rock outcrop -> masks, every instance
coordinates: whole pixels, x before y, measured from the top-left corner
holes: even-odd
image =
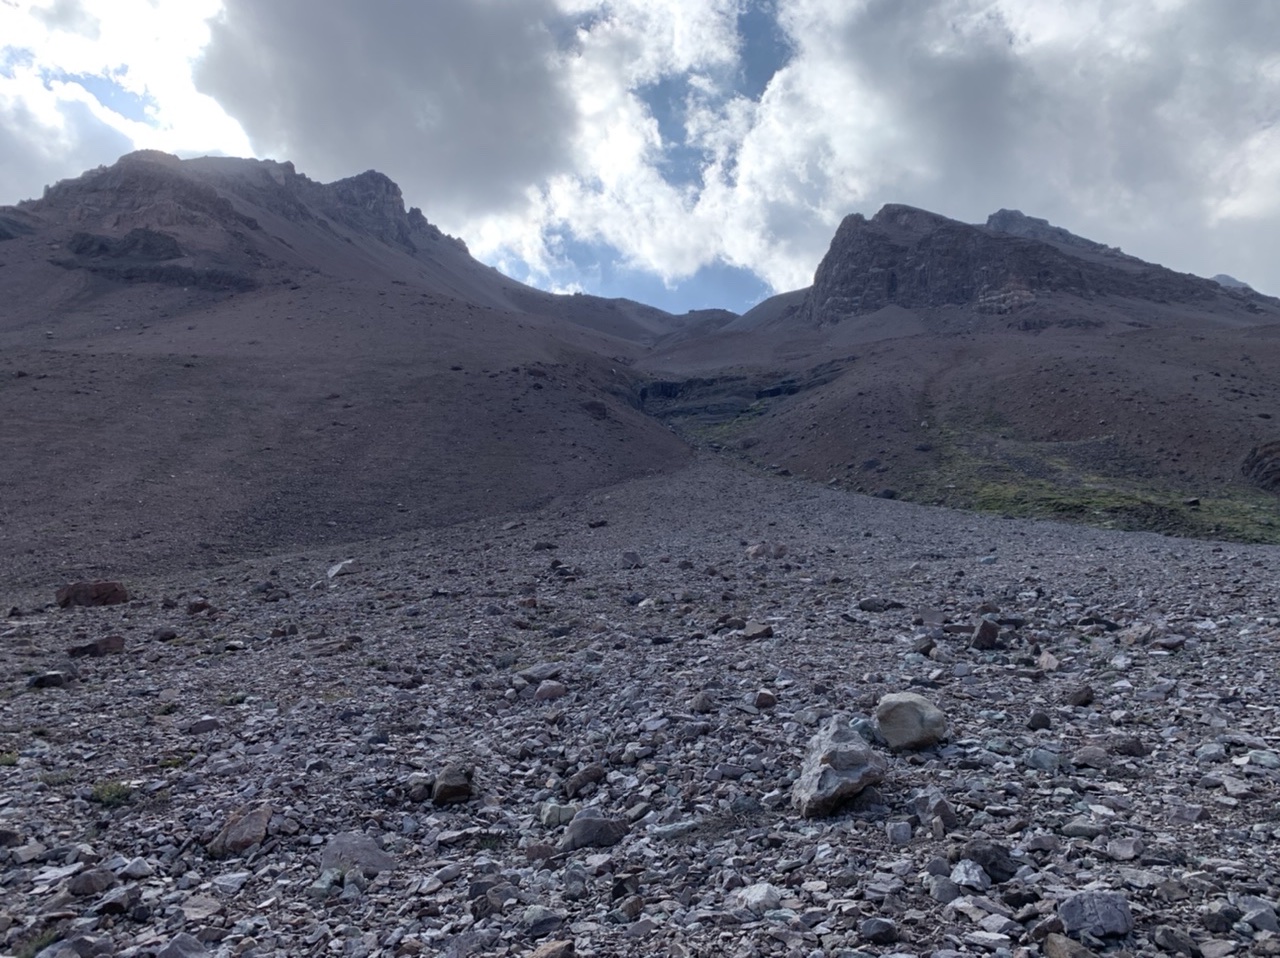
[[[995,215],[997,225],[1011,226],[1043,223],[1044,229],[1022,229],[1020,233],[962,223],[934,213],[890,203],[869,220],[858,213],[845,218],[817,272],[799,315],[808,322],[827,323],[876,311],[892,305],[916,309],[951,306],[968,307],[980,313],[1007,313],[1028,305],[1047,294],[1065,294],[1086,299],[1103,295],[1132,296],[1182,302],[1204,302],[1223,291],[1217,283],[1137,261],[1063,231],[1066,241],[1047,223],[1009,213]]]
[[[1251,481],[1262,488],[1271,491],[1280,492],[1280,439],[1254,446],[1248,453],[1242,465],[1242,472]]]

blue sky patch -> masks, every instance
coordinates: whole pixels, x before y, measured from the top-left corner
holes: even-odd
[[[758,101],[774,75],[792,56],[792,45],[778,25],[776,3],[772,0],[759,0],[745,5],[738,19],[738,31],[742,44],[740,53],[741,67],[741,79],[737,93]]]
[[[50,74],[49,79],[78,83],[104,106],[127,119],[143,122],[149,122],[147,109],[156,105],[151,97],[144,97],[124,89],[109,77],[92,74]]]

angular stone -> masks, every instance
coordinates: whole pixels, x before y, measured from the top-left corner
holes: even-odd
[[[1020,863],[1012,857],[1010,849],[1003,845],[983,839],[974,839],[964,844],[960,850],[960,858],[975,861],[994,882],[999,883],[1010,881],[1019,869]]]
[[[1092,687],[1085,685],[1081,685],[1068,691],[1065,697],[1066,704],[1076,707],[1084,707],[1093,703],[1095,699],[1095,693]]]
[[[260,806],[254,809],[244,808],[232,815],[222,829],[207,846],[208,853],[215,858],[238,854],[265,840],[267,827],[273,814],[273,809],[269,806]]]
[[[810,741],[807,753],[792,791],[792,804],[804,817],[813,818],[832,814],[841,805],[857,796],[867,787],[883,780],[888,764],[880,754],[871,749],[851,725],[848,716],[837,715],[830,718]]]
[[[154,876],[154,868],[143,858],[139,857],[135,857],[127,863],[125,867],[119,871],[120,876],[126,878],[133,880],[141,880]]]
[[[748,621],[742,630],[742,637],[746,639],[761,639],[773,637],[774,631],[771,625],[754,621]]]
[[[1096,937],[1121,937],[1133,930],[1133,917],[1127,901],[1121,893],[1102,891],[1084,891],[1071,896],[1060,903],[1058,912],[1068,933],[1084,932]]]
[[[998,648],[999,626],[994,620],[983,618],[975,628],[970,643],[970,647],[975,650],[984,651]]]
[[[949,877],[956,885],[983,892],[992,886],[991,878],[978,862],[967,859],[961,859],[953,867]]]
[[[444,767],[436,777],[432,788],[431,797],[434,804],[439,805],[459,804],[469,801],[475,794],[473,784],[473,768],[451,764]]]
[[[534,701],[547,701],[557,699],[563,697],[568,694],[568,689],[566,685],[558,681],[550,679],[546,679],[539,684],[534,694]]]
[[[373,837],[359,832],[344,832],[332,836],[326,845],[321,858],[321,870],[335,868],[345,872],[357,868],[366,878],[372,878],[381,872],[393,870],[396,864],[395,858],[383,850]]]
[[[529,958],[574,958],[575,952],[575,943],[571,940],[553,940],[542,944],[530,954]]]
[[[71,682],[71,677],[66,671],[48,671],[31,676],[26,685],[31,688],[61,688],[66,686]]]
[[[114,873],[104,868],[95,868],[80,873],[72,878],[66,889],[73,895],[80,897],[100,894],[115,885],[118,879]]]
[[[1153,937],[1154,943],[1165,952],[1184,955],[1190,958],[1200,958],[1200,949],[1192,937],[1184,931],[1168,925],[1161,925],[1156,928]]]
[[[858,933],[860,938],[871,943],[885,945],[897,941],[898,937],[897,927],[893,921],[879,917],[872,917],[859,922]]]
[[[597,783],[603,780],[607,773],[603,765],[596,763],[591,763],[580,770],[566,780],[563,787],[566,797],[573,798],[583,791],[590,784]]]
[[[157,958],[204,958],[210,954],[201,941],[193,936],[185,932],[177,935],[157,952]]]
[[[523,912],[520,923],[521,928],[526,937],[533,939],[545,937],[557,930],[562,926],[565,920],[565,914],[540,905],[530,905]]]
[[[123,584],[117,581],[98,580],[76,582],[58,589],[55,596],[57,604],[61,607],[82,606],[88,607],[121,604],[129,602],[129,595]]]
[[[125,645],[124,637],[120,635],[111,635],[85,644],[73,646],[67,649],[67,653],[71,658],[84,657],[101,657],[111,654],[118,654],[123,653]]]
[[[597,808],[585,808],[576,814],[567,827],[559,845],[561,851],[571,851],[586,847],[609,847],[618,843],[629,832],[629,826],[623,819],[605,818]]]
[[[1044,940],[1043,948],[1046,958],[1097,958],[1096,953],[1083,945],[1059,933],[1051,933]]]
[[[756,708],[763,709],[769,709],[776,706],[778,700],[775,693],[766,689],[761,689],[756,692],[753,699],[753,703]]]
[[[947,732],[947,720],[945,714],[930,701],[917,693],[904,692],[887,694],[881,698],[876,708],[875,715],[879,731],[891,749],[920,749],[935,745],[944,738]]]
[[[771,883],[762,882],[740,888],[731,893],[726,903],[732,908],[741,908],[758,915],[776,909],[781,905],[782,897],[782,891]]]

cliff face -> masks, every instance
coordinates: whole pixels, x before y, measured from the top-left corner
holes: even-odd
[[[968,307],[979,313],[1008,313],[1027,306],[1048,293],[1059,293],[1087,299],[1104,295],[1131,296],[1163,301],[1196,302],[1212,299],[1221,289],[1216,283],[1140,262],[1063,231],[1059,232],[1080,242],[1068,245],[1057,236],[1040,238],[1044,230],[1024,229],[1020,235],[995,228],[969,225],[905,205],[886,205],[870,221],[858,214],[847,217],[839,228],[801,310],[801,317],[813,323],[835,322],[893,305],[915,309],[948,306]],[[1047,223],[997,214],[997,225],[1016,227]],[[1080,255],[1063,247],[1078,246]]]

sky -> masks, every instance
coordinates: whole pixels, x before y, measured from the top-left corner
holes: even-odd
[[[147,147],[187,156],[220,154],[292,160],[299,171],[324,182],[376,168],[399,183],[407,200],[487,263],[540,288],[634,298],[676,312],[713,306],[743,311],[770,294],[808,285],[842,217],[898,201],[975,223],[1001,207],[1019,210],[1145,259],[1199,275],[1229,274],[1280,296],[1280,5],[1272,0],[445,0],[427,3],[371,0],[0,0],[0,204],[38,196],[46,185]]]

